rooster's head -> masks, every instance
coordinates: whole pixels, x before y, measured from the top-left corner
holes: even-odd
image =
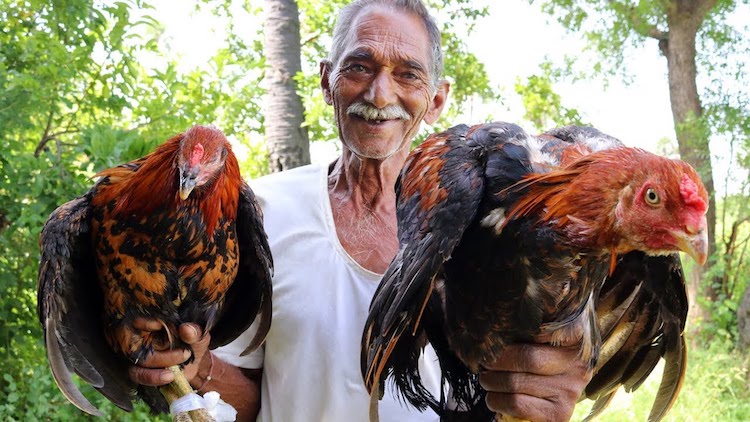
[[[216,128],[196,125],[184,133],[181,142],[176,164],[179,171],[179,195],[182,200],[186,200],[195,188],[202,186],[211,181],[219,174],[224,167],[225,161],[231,147],[223,133]]]

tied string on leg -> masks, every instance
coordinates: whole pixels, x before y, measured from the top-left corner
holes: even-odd
[[[208,391],[203,393],[202,399],[209,414],[218,422],[232,422],[236,420],[237,414],[237,410],[229,404],[222,400],[219,393],[215,391]],[[215,367],[213,354],[209,352],[210,361],[208,374],[204,379],[200,386],[196,388],[196,392],[201,392],[207,385],[210,381],[214,379],[213,372]],[[218,379],[221,379],[226,369],[223,365],[219,365],[221,369]]]
[[[194,392],[179,366],[172,366],[167,369],[172,371],[174,375],[174,381],[168,385],[161,388],[162,392],[170,404],[170,411],[176,402],[177,406],[176,412],[171,410],[173,417],[173,422],[217,422],[208,412],[202,398]],[[190,410],[180,411],[183,409],[188,409]]]
[[[202,398],[198,393],[213,379],[214,361],[213,355],[209,351],[210,364],[208,374],[204,379],[201,385],[194,391],[185,378],[179,367],[170,367],[175,375],[175,381],[167,387],[170,394],[170,412],[173,418],[173,422],[232,422],[236,420],[237,412],[232,406],[221,399],[219,393],[214,391],[205,392]],[[224,373],[223,366],[219,379]]]
[[[209,391],[204,394],[203,397],[204,402],[209,413],[217,422],[235,422],[237,415],[237,410],[230,405],[222,400],[219,393],[215,391]]]
[[[170,404],[170,414],[176,417],[180,414],[200,409],[206,409],[207,407],[203,397],[202,397],[196,393],[192,393],[178,398]]]

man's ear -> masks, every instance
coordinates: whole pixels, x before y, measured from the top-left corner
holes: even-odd
[[[438,82],[436,92],[432,100],[428,110],[423,119],[429,125],[433,124],[439,117],[447,100],[450,89],[450,83],[446,80],[442,80]]]
[[[326,59],[320,61],[320,83],[323,93],[325,102],[329,105],[332,105],[332,94],[330,88],[330,76],[332,68],[332,64],[330,60]]]

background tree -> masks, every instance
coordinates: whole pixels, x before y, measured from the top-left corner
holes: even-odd
[[[681,158],[691,164],[699,171],[710,196],[708,215],[710,263],[717,263],[716,211],[717,207],[709,141],[712,134],[718,135],[732,129],[718,122],[729,113],[749,113],[741,109],[739,97],[727,98],[733,88],[709,86],[699,91],[699,77],[702,71],[705,79],[722,66],[729,66],[728,56],[717,57],[716,52],[736,44],[743,37],[726,19],[739,4],[731,0],[580,0],[546,0],[541,2],[543,10],[553,16],[569,30],[583,33],[592,47],[602,58],[597,68],[621,75],[627,72],[627,53],[653,39],[666,60],[669,90],[674,126]],[[690,291],[692,296],[699,291],[712,303],[719,297],[721,278],[708,280],[700,287],[701,268],[696,266]],[[704,308],[703,319],[709,319],[708,309]],[[746,125],[743,130],[746,139],[748,133]],[[741,74],[745,70],[734,66]]]
[[[265,80],[268,86],[264,108],[265,124],[265,137],[269,155],[269,167],[271,171],[280,171],[310,163],[309,143],[307,131],[303,126],[304,112],[302,101],[297,91],[294,77],[301,72],[301,55],[299,11],[295,0],[266,0],[264,6],[264,22],[265,34],[264,51],[266,59]]]

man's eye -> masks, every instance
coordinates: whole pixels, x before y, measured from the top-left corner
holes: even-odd
[[[403,78],[412,80],[414,79],[418,79],[419,77],[416,73],[410,72],[406,72],[402,74],[402,76]]]
[[[348,71],[357,73],[361,73],[366,71],[366,68],[363,66],[359,64],[351,64],[347,69]]]

